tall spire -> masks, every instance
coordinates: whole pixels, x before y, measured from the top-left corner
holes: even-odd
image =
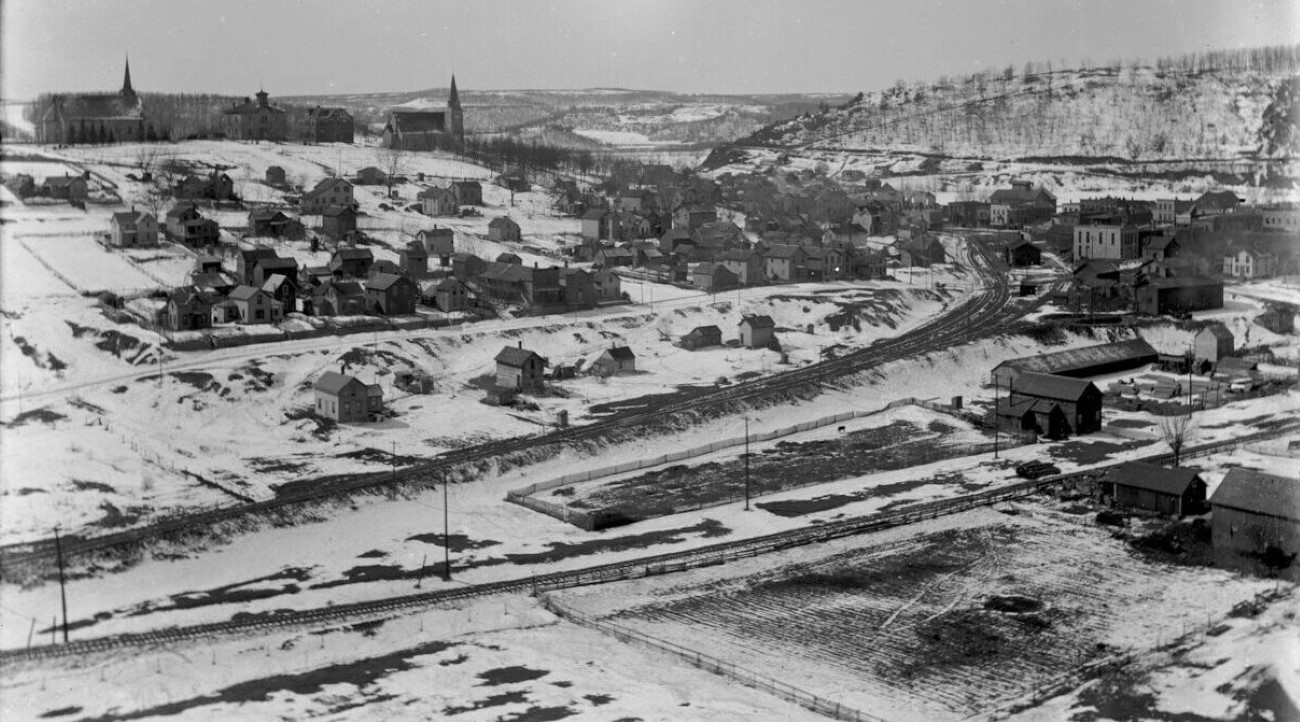
[[[458,92],[454,73],[451,79],[450,89],[447,103],[448,107],[458,109],[461,107],[458,95]]]
[[[129,63],[129,53],[126,58],[123,89],[122,87],[122,93],[127,94],[133,94],[134,92],[131,82]]]

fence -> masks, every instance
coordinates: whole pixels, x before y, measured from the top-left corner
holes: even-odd
[[[459,319],[426,317],[393,319],[378,317],[362,324],[343,326],[324,318],[324,325],[307,329],[284,330],[279,329],[265,333],[222,336],[200,332],[193,338],[175,339],[176,334],[159,328],[158,333],[168,339],[168,347],[177,351],[187,351],[234,347],[262,343],[276,343],[289,340],[334,336],[344,336],[385,331],[451,327],[479,320],[479,317],[467,316]]]
[[[793,703],[827,717],[850,722],[886,722],[882,718],[876,717],[801,689],[771,677],[673,643],[603,620],[599,620],[559,604],[548,595],[540,595],[541,603],[549,611],[570,622],[608,634],[621,641],[639,643],[675,656],[699,668],[715,673]]]

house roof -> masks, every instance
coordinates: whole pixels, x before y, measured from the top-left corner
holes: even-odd
[[[608,349],[605,353],[615,360],[620,361],[635,360],[635,355],[629,347],[625,346],[617,346]]]
[[[261,287],[264,292],[272,293],[282,285],[288,282],[288,279],[285,275],[274,273],[268,276]]]
[[[337,184],[341,184],[345,185],[350,189],[353,185],[344,179],[337,177],[326,177],[317,183],[313,188],[304,195],[304,199],[321,193],[331,188]]]
[[[445,236],[454,237],[454,233],[452,229],[448,228],[434,228],[432,229],[424,229],[417,232],[417,236],[430,237],[440,237]]]
[[[333,289],[338,296],[349,297],[355,297],[364,296],[364,290],[360,282],[354,281],[337,281],[329,284],[329,288]]]
[[[489,223],[489,228],[496,228],[506,226],[513,226],[518,227],[517,223],[511,219],[505,216],[499,216],[492,219]]]
[[[357,260],[362,260],[373,261],[373,255],[370,249],[366,248],[344,247],[346,248],[340,248],[335,251],[334,257],[342,261]]]
[[[1093,392],[1098,390],[1089,380],[1061,376],[1056,374],[1025,372],[1017,377],[1012,387],[1015,394],[1055,400],[1078,401],[1091,386]]]
[[[585,211],[581,218],[583,220],[601,220],[609,213],[604,209],[598,207]]]
[[[539,360],[543,366],[549,365],[547,360],[534,352],[529,350],[514,346],[507,346],[500,351],[495,358],[496,362],[502,364],[515,367],[523,367],[530,359],[535,358]]]
[[[322,215],[328,217],[338,217],[346,215],[356,216],[356,212],[349,206],[345,205],[332,204],[325,208]]]
[[[263,271],[284,269],[296,272],[298,265],[296,259],[292,258],[271,257],[267,258],[259,258],[256,265],[264,270]]]
[[[1226,475],[1210,499],[1211,506],[1229,507],[1244,511],[1300,521],[1300,480],[1241,468],[1232,468]]]
[[[743,325],[747,324],[752,328],[756,329],[767,328],[775,328],[775,322],[769,315],[744,315],[739,325]]]
[[[1180,496],[1185,493],[1193,482],[1200,479],[1197,469],[1179,468],[1167,468],[1153,464],[1134,462],[1113,469],[1108,475],[1111,481],[1124,486]]]
[[[1085,369],[1090,367],[1122,361],[1149,359],[1153,361],[1157,358],[1157,352],[1143,339],[1133,339],[1125,341],[1086,347],[1053,353],[1008,360],[1001,363],[995,369],[1004,367],[1016,369],[1023,372],[1033,372],[1058,374]]]
[[[455,181],[450,185],[463,189],[476,189],[481,191],[481,185],[478,181],[474,181]]]
[[[247,301],[261,292],[261,288],[247,285],[240,285],[228,293],[228,299],[236,301]]]
[[[377,273],[366,282],[365,288],[369,290],[386,290],[396,284],[404,280],[406,278],[400,275],[387,273]]]
[[[792,258],[804,253],[803,249],[799,246],[786,244],[773,244],[764,251],[763,256],[769,258]]]
[[[720,337],[722,332],[718,326],[714,325],[695,327],[686,336],[693,336],[698,335],[707,336],[711,336],[715,335]]]
[[[112,214],[112,220],[118,227],[126,229],[135,228],[140,214],[134,212],[128,211],[126,212],[117,212]]]
[[[361,381],[353,377],[333,371],[327,371],[321,375],[313,385],[314,390],[321,391],[333,395],[337,395],[347,386],[352,383],[362,383]]]
[[[481,278],[485,280],[495,280],[510,283],[518,283],[526,280],[526,276],[525,269],[520,265],[516,263],[508,263],[499,261],[491,263],[485,271],[481,274]]]
[[[261,208],[250,211],[249,216],[251,220],[271,220],[278,216],[287,221],[287,217],[281,211],[271,208]]]
[[[446,132],[447,111],[442,110],[438,111],[394,111],[390,116],[386,129],[401,133],[414,132]]]
[[[192,273],[190,277],[190,281],[193,285],[206,288],[223,288],[235,285],[234,280],[229,276],[222,272],[202,272],[200,273]]]
[[[1231,341],[1236,339],[1229,329],[1221,323],[1216,323],[1202,329],[1201,331],[1197,333],[1197,337],[1208,333],[1218,340]]]

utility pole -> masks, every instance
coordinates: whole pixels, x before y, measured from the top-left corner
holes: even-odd
[[[443,486],[444,492],[444,559],[445,581],[451,581],[450,551],[449,534],[449,519],[448,496],[449,477],[444,475],[444,482]]]
[[[58,566],[60,589],[61,603],[63,618],[62,630],[64,643],[68,643],[68,627],[64,562],[61,547],[61,541],[57,525],[54,530],[55,536],[56,553]]]
[[[396,444],[395,440],[392,444],[392,452],[390,456],[391,463],[392,469],[392,478],[396,478],[396,470],[397,466],[396,453]]]
[[[745,505],[744,510],[750,511],[750,472],[749,449],[749,420],[747,416],[745,418],[745,449],[744,456],[745,462],[744,466],[745,470]]]
[[[994,448],[994,459],[998,459],[999,449],[999,442],[1000,420],[999,406],[1000,402],[999,398],[1000,390],[998,378],[994,372],[995,389],[994,402],[994,429],[995,433]]]

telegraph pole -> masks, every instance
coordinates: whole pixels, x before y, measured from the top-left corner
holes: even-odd
[[[994,429],[995,433],[994,448],[994,459],[998,459],[999,447],[1000,416],[999,407],[1000,401],[999,397],[1000,391],[999,382],[996,373],[994,373],[995,388],[994,405]]]
[[[60,592],[63,621],[62,628],[64,644],[68,643],[68,638],[69,632],[68,625],[66,595],[64,562],[61,547],[61,541],[57,525],[54,530],[55,536],[56,553],[59,573]]]
[[[745,463],[745,510],[750,511],[750,472],[749,449],[749,420],[747,416],[745,418],[745,451],[744,455]]]

